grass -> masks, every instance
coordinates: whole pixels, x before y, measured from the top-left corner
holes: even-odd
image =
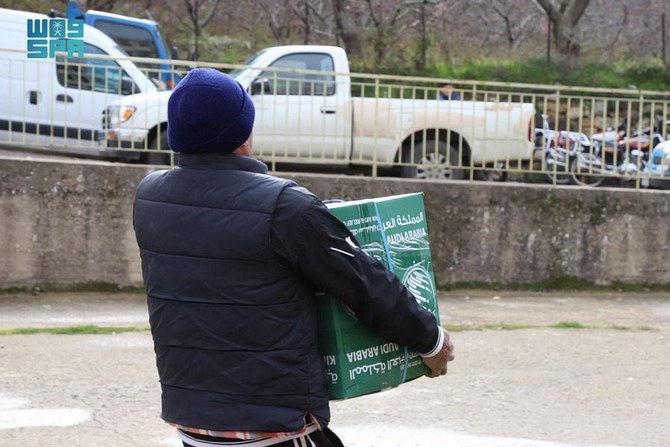
[[[537,328],[537,326],[525,324],[492,323],[494,324],[443,324],[442,326],[446,329],[451,332],[476,331],[489,330],[506,331]]]
[[[474,289],[500,291],[500,290],[542,292],[549,291],[598,291],[605,292],[609,291],[616,292],[670,292],[670,284],[630,283],[626,283],[614,282],[608,285],[597,285],[583,279],[570,276],[551,278],[541,281],[525,283],[504,283],[495,282],[491,283],[475,281],[457,282],[439,285],[441,290],[450,291]]]
[[[447,330],[451,332],[478,331],[490,330],[499,331],[508,331],[530,329],[568,329],[579,330],[583,329],[604,330],[643,331],[652,331],[653,329],[647,326],[632,326],[610,325],[598,325],[586,324],[570,321],[546,325],[536,325],[517,323],[500,323],[478,324],[443,324],[442,326]]]
[[[32,286],[20,287],[0,288],[0,295],[19,294],[30,294],[35,295],[43,293],[78,293],[82,292],[101,293],[144,293],[144,287],[124,286],[120,286],[115,284],[104,282],[89,282],[85,283],[64,285],[56,284],[36,284]]]
[[[548,326],[552,328],[565,329],[585,329],[590,328],[590,327],[578,322],[561,322],[550,326]]]
[[[513,283],[469,281],[441,284],[439,289],[447,291],[471,289],[490,290],[530,291],[534,292],[553,291],[602,291],[625,292],[670,292],[670,284],[634,283],[628,283],[614,282],[608,285],[598,285],[583,279],[570,276],[559,277],[526,283]],[[32,286],[20,287],[0,288],[0,295],[21,294],[29,294],[36,295],[44,293],[81,293],[85,292],[96,293],[128,293],[145,294],[144,287],[124,286],[103,282],[89,282],[85,283],[67,285],[61,284],[37,284]]]
[[[633,88],[664,91],[670,89],[670,72],[664,68],[660,60],[654,59],[643,61],[617,61],[605,63],[585,60],[567,64],[559,60],[548,62],[544,58],[494,59],[485,59],[479,58],[461,61],[456,64],[442,63],[428,68],[426,73],[407,73],[407,68],[395,67],[386,71],[401,71],[405,74],[427,75],[452,79],[470,79],[484,81],[512,82],[538,84],[554,84],[591,87],[616,88]]]
[[[535,325],[519,323],[462,324],[442,324],[444,328],[451,332],[480,331],[488,330],[501,331],[507,331],[531,329],[541,329],[545,328],[556,329],[588,329],[634,331],[651,331],[655,329],[645,326],[598,325],[585,324],[572,321],[567,321],[548,325]],[[145,332],[150,330],[150,327],[136,326],[110,327],[90,325],[78,325],[80,326],[57,327],[33,328],[0,329],[0,336],[17,335],[49,334],[58,335],[106,335],[133,332]]]
[[[43,328],[27,328],[5,329],[0,329],[0,335],[21,335],[44,334],[67,335],[99,334],[104,335],[132,332],[144,332],[151,329],[148,327],[128,326],[118,327],[107,327],[91,325],[82,325],[78,326],[59,327]]]

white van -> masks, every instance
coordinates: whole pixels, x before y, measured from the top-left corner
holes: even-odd
[[[84,58],[61,54],[48,58],[28,58],[27,31],[29,19],[50,19],[46,15],[0,8],[0,145],[23,146],[52,149],[61,152],[96,156],[102,154],[103,147],[99,141],[102,124],[103,111],[108,105],[123,96],[136,93],[156,91],[156,87],[127,57],[114,41],[102,32],[88,25],[84,25]],[[108,55],[119,59],[92,59],[88,55]]]

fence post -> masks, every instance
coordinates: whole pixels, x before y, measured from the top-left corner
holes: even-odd
[[[371,176],[375,179],[378,175],[378,124],[376,121],[375,126],[374,141],[374,154],[372,164]],[[379,120],[379,111],[380,89],[380,82],[379,78],[375,78],[375,87],[374,92],[375,102],[375,119]]]

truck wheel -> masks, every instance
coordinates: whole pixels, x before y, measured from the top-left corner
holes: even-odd
[[[164,151],[166,153],[161,153],[152,151],[145,154],[144,161],[146,164],[157,165],[171,165],[171,155],[167,140],[167,130],[163,129],[149,144],[148,149]]]
[[[459,158],[457,149],[442,141],[428,140],[430,141],[422,142],[416,144],[413,151],[408,150],[402,157],[403,165],[401,168],[401,177],[406,178],[437,179],[455,179],[460,180],[465,178],[465,170],[455,168],[461,165]]]
[[[479,170],[475,171],[475,179],[480,181],[501,182],[505,182],[508,176],[506,164],[505,162],[499,162],[495,164],[494,168],[485,170]]]

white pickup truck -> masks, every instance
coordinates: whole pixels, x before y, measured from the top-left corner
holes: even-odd
[[[374,174],[378,169],[393,168],[403,177],[444,178],[465,178],[471,169],[533,158],[534,104],[518,102],[455,100],[439,100],[438,85],[419,87],[401,79],[369,75],[350,74],[348,58],[343,48],[327,46],[280,46],[264,49],[248,59],[243,68],[230,73],[251,94],[256,108],[256,120],[254,130],[254,153],[259,159],[271,163],[298,163],[339,167],[362,166],[371,168]],[[104,118],[108,146],[112,148],[140,148],[136,153],[149,163],[164,162],[162,149],[166,149],[167,103],[170,91],[129,95],[109,107]]]

